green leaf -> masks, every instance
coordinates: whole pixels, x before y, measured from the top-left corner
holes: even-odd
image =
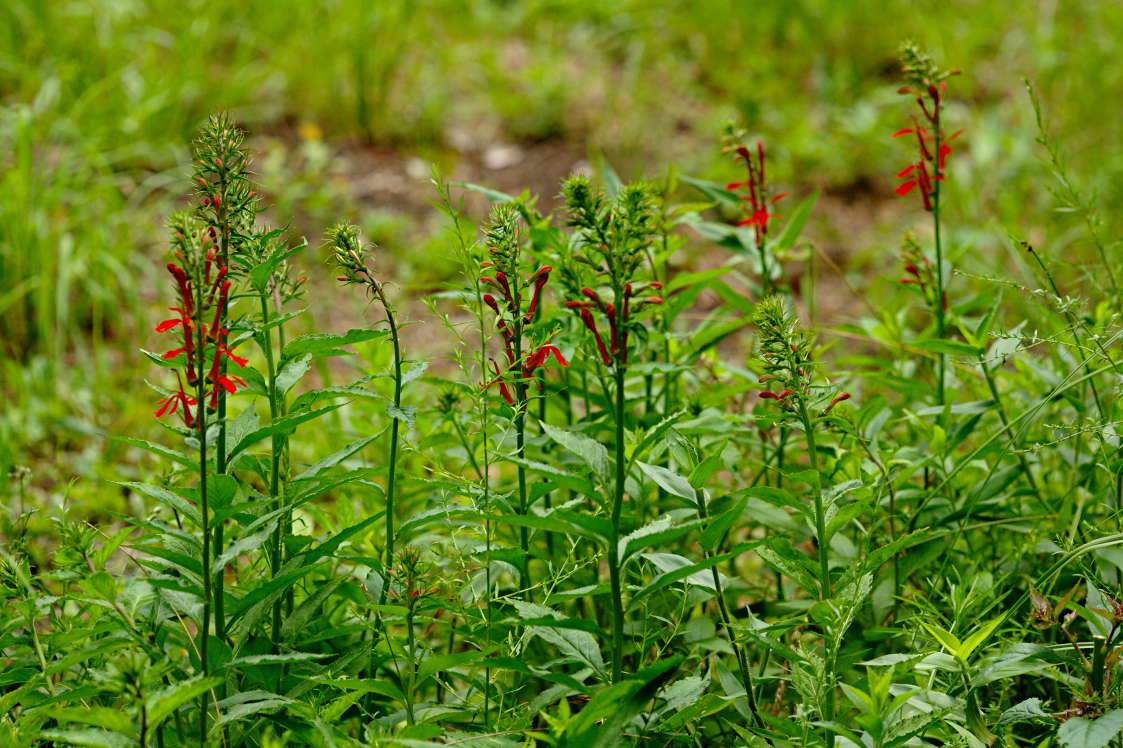
[[[810,593],[814,593],[819,587],[816,569],[809,558],[804,554],[793,548],[787,538],[773,537],[765,544],[756,549],[757,554],[772,568],[796,582],[801,588]]]
[[[710,520],[701,535],[700,540],[702,546],[708,550],[715,550],[725,536],[728,531],[741,517],[748,502],[749,496],[744,496],[736,505]]]
[[[636,464],[645,474],[666,492],[684,499],[692,503],[696,503],[697,499],[696,491],[687,479],[664,467],[647,463],[641,461]]]
[[[399,407],[391,404],[386,407],[386,415],[391,418],[404,422],[408,427],[412,428],[415,422],[416,410],[416,406],[403,406]]]
[[[183,497],[164,487],[134,482],[118,482],[117,485],[125,486],[145,495],[169,507],[190,519],[198,526],[201,520],[201,514],[196,506]]]
[[[927,340],[917,341],[913,344],[920,349],[940,354],[976,358],[983,353],[982,349],[962,342],[943,339],[933,339]]]
[[[1042,708],[1042,701],[1038,698],[1029,698],[1004,711],[997,721],[997,726],[1003,726],[1014,723],[1042,719],[1051,719],[1051,715]]]
[[[144,440],[131,437],[112,435],[108,437],[111,440],[135,446],[160,456],[171,460],[185,467],[198,469],[198,458],[194,459],[172,449]]]
[[[288,434],[301,424],[319,417],[340,407],[341,403],[316,410],[297,413],[279,418],[266,426],[246,435],[230,452],[229,457],[231,461],[247,448],[275,434]]]
[[[532,515],[513,515],[491,516],[487,518],[501,523],[519,527],[523,527],[551,532],[564,535],[574,535],[598,540],[598,534],[585,528],[566,521],[561,517],[553,515],[540,516],[531,514]]]
[[[454,182],[450,185],[462,188],[482,194],[493,204],[499,204],[512,202],[516,199],[509,194],[473,183],[467,182]]]
[[[620,539],[618,546],[618,552],[622,563],[626,562],[629,558],[639,550],[659,545],[686,535],[699,529],[702,524],[700,520],[694,520],[678,526],[671,526],[672,519],[668,516],[664,516]]]
[[[800,202],[792,212],[774,246],[772,251],[783,252],[794,246],[810,216],[812,210],[819,196],[819,192],[817,191]]]
[[[88,746],[92,748],[133,748],[136,744],[134,740],[121,734],[100,729],[93,728],[61,729],[42,730],[37,733],[38,738],[61,742],[69,745]]]
[[[1117,735],[1123,730],[1123,709],[1115,709],[1094,720],[1078,717],[1069,719],[1062,724],[1056,735],[1059,745],[1065,748],[1103,748]]]
[[[323,604],[346,579],[341,576],[321,584],[314,594],[305,599],[292,613],[286,617],[281,629],[281,636],[283,640],[293,641],[316,616]]]
[[[961,661],[966,662],[974,651],[983,643],[1006,618],[1006,614],[1002,614],[988,622],[980,627],[973,633],[963,640],[962,645],[955,654]]]
[[[190,702],[204,693],[220,685],[224,679],[217,676],[204,677],[200,675],[173,684],[157,691],[148,696],[145,703],[147,712],[149,729],[154,729],[172,714],[179,707]]]
[[[276,389],[280,397],[286,394],[311,368],[312,354],[304,354],[285,363],[275,380]]]
[[[704,180],[683,175],[679,177],[681,181],[694,187],[703,193],[707,198],[716,202],[724,203],[728,205],[741,207],[740,199],[735,193],[725,189],[725,185],[715,182]]]
[[[338,349],[344,346],[367,341],[387,336],[388,332],[384,330],[358,329],[353,329],[344,334],[314,333],[298,337],[288,342],[283,349],[282,360],[291,360],[309,353],[316,359],[325,355],[334,355],[338,353]]]
[[[600,674],[604,675],[604,662],[595,636],[587,631],[549,626],[536,625],[527,627],[528,633],[535,635],[553,645],[564,655],[592,668]],[[566,620],[563,615],[543,605],[512,599],[511,603],[523,619],[540,619],[547,618],[559,621]]]
[[[55,707],[50,709],[50,717],[61,724],[72,723],[78,723],[99,727],[129,736],[134,736],[136,731],[133,721],[129,715],[120,709],[109,707]]]
[[[294,703],[294,699],[263,691],[251,691],[237,694],[219,703],[218,707],[221,715],[212,725],[212,730],[257,714],[270,713]]]
[[[292,480],[295,482],[312,479],[319,475],[324,471],[336,466],[358,452],[377,439],[382,434],[376,434],[352,442],[306,469]]]
[[[583,434],[555,427],[545,422],[541,422],[541,426],[548,436],[567,450],[581,458],[601,481],[607,482],[609,475],[609,455],[605,446]]]
[[[955,656],[963,646],[959,639],[949,632],[936,625],[921,621],[921,624],[930,634],[949,653]]]
[[[268,288],[270,278],[277,267],[283,262],[305,248],[307,244],[303,242],[290,248],[278,248],[271,252],[268,258],[251,268],[249,272],[249,278],[252,286],[260,293],[265,293]]]
[[[417,671],[417,678],[419,682],[433,675],[451,670],[474,662],[484,657],[486,653],[482,651],[469,651],[463,652],[431,655],[420,664]]]
[[[628,605],[629,608],[635,606],[641,599],[694,574],[726,562],[738,556],[747,551],[758,547],[762,541],[752,541],[736,545],[729,553],[717,555],[696,563],[667,571],[653,579],[633,596]]]

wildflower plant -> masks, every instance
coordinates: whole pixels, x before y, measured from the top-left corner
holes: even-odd
[[[646,308],[664,303],[662,297],[643,294],[649,289],[660,289],[661,283],[654,281],[642,281],[635,277],[654,237],[654,206],[647,186],[642,183],[626,186],[611,201],[593,188],[586,177],[573,176],[562,186],[570,224],[578,230],[577,247],[581,260],[592,267],[595,277],[607,287],[605,299],[594,288],[582,288],[583,299],[568,300],[567,306],[577,311],[596,345],[596,352],[603,364],[611,369],[614,381],[613,402],[615,469],[610,517],[611,533],[608,538],[608,558],[612,603],[612,650],[611,675],[613,683],[621,680],[623,669],[623,651],[624,607],[619,546],[626,477],[625,437],[626,423],[626,375],[631,340],[643,334],[638,317]],[[594,309],[608,326],[609,340],[607,346],[599,330]]]
[[[736,193],[743,206],[744,217],[737,222],[737,227],[749,227],[753,229],[760,267],[761,285],[761,297],[766,297],[772,293],[774,268],[770,266],[766,249],[769,225],[776,216],[772,211],[774,205],[787,196],[786,191],[773,195],[767,182],[765,150],[763,142],[758,141],[754,150],[742,142],[746,135],[729,125],[727,129],[724,152],[733,154],[734,161],[739,160],[745,167],[746,177],[743,181],[728,183],[725,190]]]
[[[912,42],[901,47],[900,64],[906,84],[899,89],[899,93],[913,97],[921,116],[913,115],[913,125],[894,132],[892,138],[908,137],[915,140],[917,156],[915,161],[903,168],[896,176],[903,182],[895,189],[897,194],[903,196],[915,190],[919,193],[924,210],[932,214],[935,278],[935,295],[939,302],[934,306],[937,338],[944,340],[947,330],[946,270],[941,229],[941,209],[940,204],[941,184],[947,178],[946,161],[952,150],[951,143],[963,132],[959,129],[949,135],[944,129],[943,111],[949,78],[959,74],[958,70],[942,70]],[[937,353],[937,404],[945,403],[946,354]]]

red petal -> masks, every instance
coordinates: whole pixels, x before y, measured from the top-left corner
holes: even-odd
[[[907,194],[912,189],[917,185],[917,181],[908,181],[898,186],[895,190],[896,194],[902,196]]]
[[[161,333],[169,330],[177,326],[182,323],[183,320],[176,318],[164,320],[155,327],[155,332]]]
[[[166,360],[174,358],[180,354],[186,351],[186,347],[182,347],[177,349],[171,350],[163,354],[162,358]]]
[[[915,130],[911,128],[905,128],[893,133],[891,137],[896,138],[908,134],[912,134]]]
[[[896,175],[898,179],[903,179],[916,169],[916,164],[911,164],[900,171]]]
[[[788,192],[784,192],[772,198],[770,202],[774,204],[783,198],[787,196]]]

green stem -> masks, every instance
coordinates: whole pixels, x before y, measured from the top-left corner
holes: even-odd
[[[272,342],[272,333],[269,327],[270,315],[267,295],[261,294],[260,301],[263,329],[261,343],[266,360],[268,383],[268,398],[271,423],[275,423],[279,416],[278,397],[276,382],[277,374]],[[271,438],[271,461],[269,485],[270,498],[277,503],[277,508],[281,508],[280,483],[280,465],[281,437],[275,434]],[[270,570],[272,579],[280,573],[285,536],[285,522],[283,516],[278,522],[273,534],[270,557]],[[274,603],[272,614],[272,626],[274,649],[279,641],[281,625],[281,611],[282,601],[279,597]]]
[[[389,569],[393,562],[394,546],[394,521],[397,465],[399,445],[399,434],[402,388],[401,357],[400,340],[395,318],[391,308],[383,294],[382,288],[378,284],[376,292],[383,306],[390,329],[393,348],[394,368],[394,401],[395,413],[392,419],[389,452],[389,463],[386,494],[385,525],[385,568]],[[387,585],[383,585],[384,596]]]
[[[946,296],[943,269],[943,260],[940,219],[940,181],[942,176],[939,155],[941,146],[940,117],[939,107],[937,104],[934,115],[935,145],[935,154],[932,207],[936,264],[937,296],[936,301],[937,337],[941,340],[945,338],[946,322]],[[938,382],[937,403],[942,406],[945,401],[946,357],[944,353],[938,353]]]
[[[621,678],[622,664],[624,614],[618,545],[625,484],[624,425],[625,397],[625,369],[618,353],[614,371],[616,384],[615,413],[615,455],[616,461],[615,482],[611,518],[611,532],[608,557],[612,600],[612,683],[618,682]]]
[[[725,599],[721,577],[717,566],[712,566],[711,571],[720,620],[727,638],[734,651],[749,708],[757,727],[763,728],[764,724],[758,706],[746,655],[737,638],[732,625],[732,619]],[[696,492],[699,519],[705,522],[708,514],[704,491],[699,488]],[[707,559],[711,558],[714,554],[708,550],[704,555]]]
[[[822,498],[822,485],[818,462],[817,450],[812,422],[803,398],[799,398],[799,415],[804,426],[811,469],[813,476],[814,505],[819,564],[820,570],[820,599],[824,600],[829,598],[831,594],[831,586],[828,559],[828,547],[825,524],[825,514]]]
[[[202,618],[199,629],[200,643],[199,657],[203,676],[208,677],[210,672],[208,659],[209,637],[211,622],[212,588],[211,563],[211,530],[209,520],[209,505],[207,489],[207,432],[205,378],[205,338],[202,325],[196,321],[196,357],[197,361],[196,382],[196,408],[199,450],[199,463],[200,479],[199,496],[203,542],[202,564],[203,570],[203,605]],[[207,732],[207,708],[210,690],[200,695],[199,733],[201,746],[205,744]],[[203,309],[203,294],[198,291],[195,305],[197,310]]]

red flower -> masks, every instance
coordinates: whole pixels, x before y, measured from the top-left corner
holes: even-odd
[[[767,234],[770,220],[778,216],[768,209],[788,194],[783,192],[771,198],[767,197],[767,184],[765,174],[765,154],[763,144],[758,141],[756,159],[745,145],[736,146],[735,153],[744,162],[749,176],[745,181],[729,183],[725,188],[732,192],[743,191],[739,198],[746,204],[745,211],[746,217],[736,224],[741,227],[750,226],[756,229],[758,243],[762,243]]]

